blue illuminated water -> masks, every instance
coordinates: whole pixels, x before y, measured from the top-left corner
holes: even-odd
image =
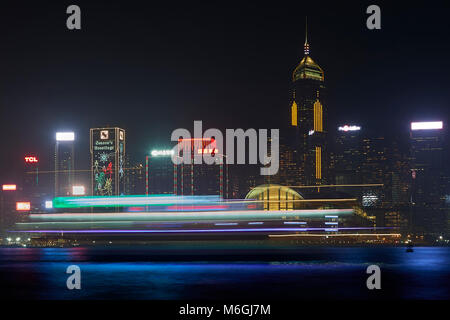
[[[180,299],[333,299],[450,299],[450,248],[436,247],[426,247],[414,248],[414,253],[406,253],[405,248],[385,247],[364,248],[332,247],[299,247],[287,246],[231,247],[210,245],[200,249],[179,247],[169,244],[156,247],[114,248],[0,248],[0,283],[3,296],[13,299],[161,299],[165,300]],[[382,290],[370,291],[366,288],[366,267],[372,264],[380,265],[382,275]],[[72,264],[80,266],[82,274],[82,290],[67,290],[65,269]]]

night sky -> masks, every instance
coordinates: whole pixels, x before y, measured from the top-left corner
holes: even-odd
[[[171,130],[182,127],[192,130],[193,120],[203,120],[205,128],[279,128],[287,113],[291,73],[302,57],[306,15],[308,20],[310,55],[325,70],[330,126],[340,123],[356,123],[379,134],[394,129],[405,132],[411,120],[448,120],[450,101],[450,25],[448,21],[449,2],[426,1],[421,4],[403,1],[393,3],[349,1],[243,2],[213,2],[129,1],[1,1],[0,6],[0,92],[1,134],[0,183],[13,178],[15,173],[22,168],[24,154],[35,153],[41,159],[41,168],[51,170],[55,131],[72,130],[77,134],[76,157],[78,168],[87,169],[89,161],[89,128],[110,125],[120,126],[127,130],[127,150],[135,161],[142,161],[145,153],[155,146],[169,145]],[[82,31],[71,31],[66,28],[66,8],[71,4],[80,5],[82,12]],[[380,4],[382,15],[382,29],[373,31],[366,29],[366,9],[369,4]]]

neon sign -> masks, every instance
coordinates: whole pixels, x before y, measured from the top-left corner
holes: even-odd
[[[215,149],[208,148],[204,148],[206,149],[198,149],[197,152],[199,154],[217,154],[218,152],[218,150],[214,148]]]
[[[31,206],[30,202],[16,202],[16,210],[19,211],[30,211],[31,207]]]
[[[5,191],[13,191],[17,190],[17,186],[14,184],[6,184],[2,185],[2,190]]]
[[[59,141],[73,141],[75,140],[75,136],[74,132],[57,132],[56,135],[56,140]]]
[[[174,154],[174,151],[172,150],[153,150],[152,149],[151,154],[153,157],[164,156],[170,156]]]
[[[352,131],[357,131],[361,130],[361,127],[359,126],[351,125],[353,126],[345,125],[344,126],[338,127],[338,131],[345,131],[343,132]]]
[[[72,194],[76,196],[81,195],[85,195],[85,187],[83,186],[73,186],[72,189]]]
[[[28,163],[38,163],[38,161],[37,157],[33,156],[25,156],[25,162]]]
[[[441,121],[436,121],[432,122],[412,122],[411,125],[411,130],[430,130],[443,129],[443,122]]]

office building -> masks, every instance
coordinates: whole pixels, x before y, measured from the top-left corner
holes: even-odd
[[[74,146],[75,136],[74,132],[57,132],[56,135],[54,171],[55,196],[67,196],[71,195],[72,187],[74,183],[75,167],[75,157]]]
[[[324,92],[325,88],[324,81],[324,70],[310,57],[310,48],[306,32],[304,47],[304,56],[293,72],[292,77],[290,111],[290,127],[288,133],[291,139],[291,143],[298,152],[298,164],[302,173],[300,183],[310,185],[322,184],[328,180],[328,153],[326,139],[326,126],[327,124]]]
[[[442,121],[435,121],[431,122],[411,122],[410,139],[411,165],[411,194],[412,216],[414,229],[417,233],[421,233],[438,235],[445,232],[448,219],[448,209],[446,203],[446,196],[448,193],[448,171],[447,167],[448,156],[446,135],[447,131]]]
[[[125,130],[117,127],[112,127],[108,128],[96,128],[90,129],[91,174],[92,195],[96,196],[107,196],[124,194],[125,190],[125,151],[126,143]]]

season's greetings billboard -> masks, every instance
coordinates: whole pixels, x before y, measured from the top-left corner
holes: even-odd
[[[92,194],[96,196],[100,196],[119,195],[123,193],[124,187],[124,170],[125,148],[125,130],[116,127],[114,128],[96,128],[90,130],[91,169]]]

